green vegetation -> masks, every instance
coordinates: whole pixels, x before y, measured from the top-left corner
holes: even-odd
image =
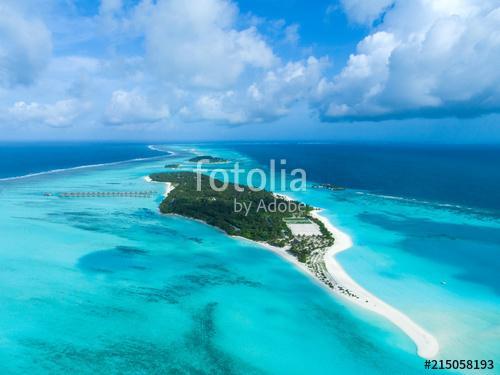
[[[291,218],[286,218],[284,219],[287,224],[309,224],[312,222],[306,217],[293,217]]]
[[[227,160],[222,158],[210,156],[209,155],[205,155],[203,156],[197,156],[192,158],[187,161],[192,162],[196,162],[194,163],[200,162],[208,164],[226,163],[229,161]]]
[[[302,235],[295,236],[290,243],[290,247],[289,251],[298,258],[300,262],[306,263],[314,251],[324,249],[329,247],[333,245],[334,241],[332,235],[328,232],[329,236],[319,235],[312,235],[308,236]]]
[[[252,240],[263,241],[280,246],[286,245],[291,237],[291,232],[283,219],[287,217],[291,217],[297,212],[273,212],[267,209],[272,204],[290,207],[286,199],[275,197],[272,193],[265,191],[253,191],[247,188],[242,191],[237,191],[234,184],[230,184],[224,191],[216,191],[211,188],[209,176],[201,175],[201,190],[197,192],[197,174],[192,172],[172,172],[170,173],[158,173],[150,175],[152,181],[165,182],[171,182],[175,188],[163,201],[160,206],[160,211],[164,213],[172,213],[201,220],[219,228],[231,235],[238,235]],[[241,209],[239,213],[235,208],[235,201],[249,208],[248,211]],[[222,186],[222,181],[212,180],[216,187]],[[310,211],[310,207],[305,206],[304,214]]]
[[[303,204],[301,210],[297,210],[298,202],[290,202],[265,190],[259,191],[253,191],[246,187],[241,191],[236,190],[235,185],[230,183],[221,191],[214,190],[211,186],[222,187],[223,183],[204,175],[200,175],[200,183],[198,183],[198,175],[193,172],[173,172],[151,174],[150,178],[157,182],[169,182],[173,184],[174,188],[160,205],[160,212],[170,214],[177,214],[187,217],[204,221],[208,224],[218,227],[230,235],[236,235],[257,241],[263,241],[279,247],[289,246],[289,252],[296,256],[300,261],[306,263],[315,250],[323,250],[333,244],[334,239],[323,223],[309,214],[313,208]],[[312,222],[319,226],[321,235],[293,235],[287,224],[307,224]],[[285,208],[279,211],[278,207]]]
[[[308,224],[312,223],[316,224],[319,228],[321,235],[296,235],[290,242],[290,252],[297,257],[300,262],[306,263],[314,251],[324,249],[333,245],[334,239],[332,235],[321,220],[311,216],[300,217],[286,218],[284,219],[287,224]]]
[[[166,168],[172,168],[174,169],[179,167],[181,165],[179,164],[167,164],[163,167]]]
[[[319,228],[321,233],[324,238],[333,240],[333,237],[331,233],[326,227],[322,221],[314,217],[309,217],[313,222],[317,224]]]

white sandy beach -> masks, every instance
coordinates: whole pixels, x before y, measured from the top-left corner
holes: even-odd
[[[174,188],[173,184],[169,182],[165,182],[165,190],[163,194],[163,197],[167,197],[168,195]],[[151,183],[157,183],[157,182],[152,180],[149,176],[145,176],[144,179],[146,182]]]
[[[332,234],[335,239],[334,243],[325,253],[324,260],[327,270],[332,280],[336,287],[332,289],[318,279],[309,269],[305,264],[298,261],[296,257],[286,251],[288,248],[281,248],[273,246],[263,242],[256,242],[267,249],[272,251],[293,264],[299,269],[310,277],[317,283],[336,296],[339,296],[364,308],[374,312],[386,318],[399,328],[414,341],[419,356],[425,358],[433,358],[439,353],[439,345],[436,338],[413,321],[405,314],[379,299],[354,281],[347,273],[335,257],[337,254],[350,248],[353,244],[351,239],[348,235],[332,225],[330,221],[316,211],[313,211],[311,215],[320,220]],[[164,198],[175,188],[170,182],[165,182]],[[344,293],[338,287],[348,290],[360,298],[355,298]],[[294,200],[290,197],[283,194],[274,194],[288,200]],[[233,236],[240,239],[254,243],[254,241],[238,236]],[[153,182],[149,176],[143,178],[148,182]]]
[[[360,297],[359,299],[352,298],[340,293],[336,293],[365,308],[383,316],[397,326],[415,342],[418,355],[424,358],[432,358],[438,354],[439,350],[439,345],[435,337],[417,324],[406,315],[378,298],[356,283],[345,271],[335,257],[339,253],[351,247],[353,242],[349,236],[332,225],[329,220],[317,213],[313,211],[312,215],[322,221],[327,228],[333,235],[335,239],[334,245],[329,248],[325,255],[325,264],[329,273],[337,283]]]
[[[163,195],[165,197],[169,196],[168,195],[174,188],[173,184],[169,182],[166,182],[165,185],[165,191]]]
[[[318,211],[313,211],[312,216],[322,221],[328,230],[332,233],[335,240],[334,244],[326,251],[324,258],[325,264],[333,282],[338,286],[348,290],[360,298],[354,298],[340,292],[338,288],[326,288],[331,292],[348,300],[360,306],[376,313],[386,318],[398,327],[413,340],[416,345],[418,355],[424,358],[432,358],[438,354],[439,350],[439,345],[436,338],[413,321],[405,314],[379,299],[354,281],[347,273],[336,259],[335,256],[339,253],[350,248],[353,244],[351,239],[348,235],[332,225],[328,219],[318,213]],[[301,269],[316,278],[307,267],[283,249],[264,244],[266,248],[270,249],[291,261]],[[283,194],[274,194],[289,200],[293,198]]]

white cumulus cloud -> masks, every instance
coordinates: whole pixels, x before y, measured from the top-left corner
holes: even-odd
[[[316,94],[316,88],[322,76],[323,70],[328,64],[327,60],[311,57],[301,61],[290,62],[267,72],[260,78],[241,90],[234,90],[205,94],[199,97],[191,107],[182,107],[181,114],[184,118],[192,120],[208,120],[221,123],[234,124],[257,123],[273,121],[288,114],[291,108],[299,102],[305,102]]]
[[[111,100],[107,107],[105,114],[106,120],[108,123],[117,125],[122,124],[137,124],[157,122],[168,118],[170,114],[168,107],[165,105],[161,105],[155,106],[149,102],[147,98],[136,91],[115,90],[112,94]]]
[[[47,64],[51,54],[52,45],[50,33],[43,22],[37,19],[27,19],[18,11],[6,4],[0,4],[0,85],[9,87],[20,84],[27,85],[32,83]]]
[[[218,88],[223,88],[235,82],[249,68],[269,68],[277,60],[272,50],[254,26],[241,29],[237,27],[238,9],[232,2],[225,0],[161,0],[147,7],[142,6],[142,16],[138,18],[144,23],[147,54],[154,68],[164,80],[184,86]],[[149,17],[144,17],[144,13],[148,13]]]
[[[352,22],[363,24],[371,25],[380,15],[384,11],[388,9],[396,1],[394,0],[341,0],[341,5],[344,11]]]
[[[88,103],[83,103],[75,99],[64,99],[51,104],[45,104],[37,102],[33,102],[27,103],[23,101],[18,101],[11,107],[7,111],[10,119],[20,122],[29,123],[40,123],[54,127],[64,127],[72,125],[72,122],[83,112],[88,108]]]
[[[321,83],[323,101],[320,107],[323,118],[328,120],[347,119],[377,119],[421,116],[426,117],[438,117],[455,116],[472,117],[487,113],[500,111],[500,7],[499,1],[479,0],[418,0],[412,1],[396,0],[384,16],[383,22],[358,44],[356,53],[352,54],[343,70],[330,81]],[[360,10],[365,2],[344,0],[344,8],[349,2],[359,22],[368,22],[378,17],[367,4],[366,15]],[[386,6],[380,1],[379,13],[386,10]]]

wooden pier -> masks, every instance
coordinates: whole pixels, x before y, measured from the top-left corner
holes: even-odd
[[[96,192],[86,191],[84,192],[73,192],[49,193],[44,193],[45,196],[56,196],[62,198],[107,198],[111,197],[118,198],[124,197],[131,198],[149,198],[154,196],[158,194],[158,192],[152,191],[112,191]]]

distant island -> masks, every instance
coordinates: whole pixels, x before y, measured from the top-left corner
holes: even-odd
[[[312,185],[312,188],[317,189],[325,189],[334,191],[345,190],[345,188],[340,186],[335,185],[330,183],[326,183],[322,184],[316,184]]]
[[[227,163],[230,161],[228,160],[223,158],[210,156],[209,155],[205,155],[201,156],[197,156],[192,158],[187,161],[196,163],[200,162],[206,164],[212,164]]]
[[[181,165],[179,164],[167,164],[163,167],[166,168],[170,168],[174,169],[179,167]]]

